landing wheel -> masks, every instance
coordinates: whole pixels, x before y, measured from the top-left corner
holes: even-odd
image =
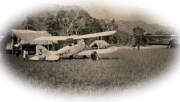
[[[73,56],[70,56],[69,59],[73,59]]]
[[[81,57],[84,59],[85,59],[88,57],[86,56]]]

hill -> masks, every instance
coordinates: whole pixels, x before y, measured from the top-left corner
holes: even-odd
[[[120,20],[122,21],[117,21],[116,24],[118,25],[118,29],[122,31],[124,31],[130,34],[134,33],[133,32],[132,29],[138,26],[142,28],[148,33],[155,34],[156,32],[161,31],[165,33],[172,33],[171,29],[168,27],[156,24],[149,24],[142,21],[126,21]]]

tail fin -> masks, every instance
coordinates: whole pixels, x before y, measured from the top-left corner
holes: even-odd
[[[47,56],[49,53],[49,51],[44,47],[40,45],[37,45],[36,48],[36,55],[43,58]]]

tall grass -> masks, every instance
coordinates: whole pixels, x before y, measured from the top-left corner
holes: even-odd
[[[147,80],[162,73],[165,70],[170,67],[170,66],[175,54],[175,49],[158,48],[154,49],[143,49],[139,51],[135,49],[121,49],[117,52],[112,54],[104,55],[100,55],[101,60],[97,61],[93,61],[90,59],[71,59],[73,60],[66,59],[62,59],[57,62],[35,61],[25,61],[20,57],[18,58],[14,56],[10,55],[5,55],[6,62],[10,69],[16,71],[18,75],[24,78],[33,82],[37,82],[39,84],[46,84],[56,89],[60,88],[62,89],[83,91],[83,89],[87,91],[116,88],[114,87],[120,88],[133,85],[141,81]]]

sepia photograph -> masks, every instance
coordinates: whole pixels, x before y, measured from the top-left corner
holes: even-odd
[[[2,62],[7,66],[9,73],[12,73],[14,77],[18,77],[24,82],[29,84],[29,85],[43,89],[47,89],[54,92],[59,93],[82,94],[87,94],[89,95],[98,93],[100,94],[104,94],[112,92],[132,89],[137,86],[144,86],[145,84],[157,79],[164,75],[171,70],[178,51],[177,50],[179,46],[178,39],[179,37],[174,28],[168,25],[168,22],[158,21],[154,15],[143,12],[138,12],[129,8],[117,9],[109,7],[93,5],[52,5],[54,4],[41,7],[41,10],[36,8],[24,17],[20,18],[17,23],[7,29],[5,34],[1,35],[1,52]]]

